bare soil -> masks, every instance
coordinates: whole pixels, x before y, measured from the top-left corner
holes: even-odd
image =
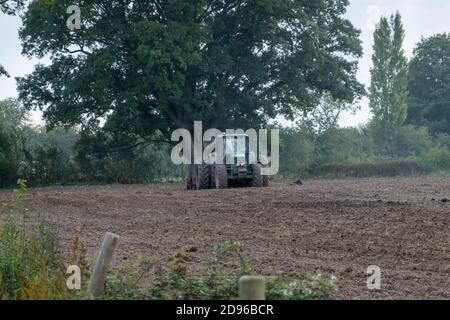
[[[239,240],[252,258],[254,269],[259,273],[267,275],[285,274],[297,278],[318,272],[328,277],[336,276],[336,299],[450,299],[450,199],[450,181],[450,177],[415,177],[411,178],[378,178],[305,181],[304,185],[293,184],[288,181],[274,181],[269,188],[195,191],[187,191],[180,185],[83,186],[38,188],[30,189],[26,196],[27,207],[32,215],[45,214],[48,219],[58,225],[61,244],[68,248],[74,236],[80,236],[90,255],[94,255],[106,231],[117,233],[121,237],[114,261],[115,266],[123,260],[132,260],[138,253],[167,260],[172,253],[188,248],[193,257],[194,272],[203,270],[203,262],[212,257],[212,245],[230,239]],[[366,284],[368,276],[365,272],[369,265],[378,265],[382,272],[381,290],[368,290]],[[0,203],[10,201],[10,192],[3,189],[0,193]],[[0,216],[5,214],[6,208],[0,205]]]

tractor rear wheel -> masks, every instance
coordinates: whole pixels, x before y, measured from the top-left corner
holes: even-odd
[[[261,174],[261,168],[262,168],[260,164],[252,164],[253,178],[251,181],[251,187],[262,187],[263,185],[263,177]]]
[[[263,177],[263,187],[268,187],[269,185],[269,176],[265,175]]]
[[[224,189],[228,188],[228,176],[227,172],[226,167],[225,165],[216,165],[215,167],[215,171],[214,175],[215,179],[215,187],[218,189]]]
[[[210,168],[209,166],[205,164],[200,164],[202,165],[196,165],[197,173],[196,182],[196,189],[199,190],[209,189],[210,187],[210,176],[211,178],[210,172]]]
[[[193,190],[194,188],[193,170],[193,166],[191,165],[184,165],[184,168],[183,166],[185,181],[187,190]]]

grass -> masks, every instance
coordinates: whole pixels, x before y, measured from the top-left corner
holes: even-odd
[[[25,181],[19,179],[19,187],[13,191],[13,205],[5,220],[0,224],[0,299],[66,299],[71,297],[72,293],[68,291],[64,281],[65,272],[63,260],[59,248],[55,230],[42,219],[28,228],[28,220],[27,211],[23,204],[22,198],[26,190]]]

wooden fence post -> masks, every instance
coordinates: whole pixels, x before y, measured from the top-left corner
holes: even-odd
[[[107,273],[111,263],[114,251],[118,242],[119,236],[109,232],[107,232],[104,237],[96,263],[93,270],[91,278],[88,285],[88,292],[91,296],[95,298],[103,292],[106,280]]]
[[[258,276],[244,276],[239,279],[239,300],[265,300],[265,292],[266,282],[264,277]]]

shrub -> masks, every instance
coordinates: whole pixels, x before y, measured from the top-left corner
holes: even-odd
[[[431,137],[426,127],[421,127],[417,128],[413,126],[403,126],[398,129],[393,142],[394,155],[400,157],[420,156],[432,147],[433,142]]]
[[[419,162],[415,160],[380,160],[382,161],[370,162],[365,162],[349,164],[327,164],[311,168],[309,172],[310,175],[318,177],[333,177],[337,178],[342,177],[370,177],[375,176],[384,177],[407,176],[423,173],[424,171]]]
[[[75,148],[76,160],[79,166],[81,175],[83,181],[91,182],[114,183],[143,183],[163,181],[176,180],[181,177],[181,167],[173,165],[170,158],[169,147],[162,145],[149,145],[143,144],[138,147],[132,148],[136,143],[135,139],[119,138],[100,132],[94,133],[82,132]]]
[[[25,137],[24,156],[21,166],[20,171],[21,176],[25,177],[33,185],[60,184],[74,182],[79,180],[78,169],[74,160],[73,153],[73,148],[78,137],[74,130],[66,130],[58,128],[48,132],[41,128],[34,128],[36,129],[27,128],[24,132]]]
[[[437,145],[444,146],[450,149],[450,135],[446,134],[441,134],[437,135],[435,141]]]
[[[280,174],[284,176],[294,176],[303,173],[310,162],[311,163],[314,157],[314,144],[307,133],[291,128],[280,128]]]
[[[332,299],[331,293],[334,289],[333,285],[333,281],[326,279],[320,274],[316,274],[303,281],[293,281],[280,277],[269,277],[267,280],[267,284],[266,295],[268,299],[273,300],[328,300]]]
[[[238,298],[238,281],[241,276],[252,273],[248,257],[244,255],[242,247],[238,242],[230,241],[214,246],[214,259],[208,262],[206,273],[199,275],[189,275],[187,271],[191,257],[185,253],[179,253],[175,255],[166,263],[162,265],[157,261],[148,261],[141,256],[138,260],[138,271],[131,271],[130,265],[125,265],[121,270],[117,270],[108,280],[104,295],[99,299],[184,299],[207,300],[232,300]],[[305,281],[292,281],[284,277],[267,277],[266,295],[268,300],[311,299],[330,299],[333,286],[331,282],[325,279],[319,274]],[[147,277],[153,268],[154,274],[148,286],[141,286],[142,280]]]
[[[436,146],[429,149],[423,156],[421,161],[424,167],[430,170],[450,170],[450,149],[445,146]]]

